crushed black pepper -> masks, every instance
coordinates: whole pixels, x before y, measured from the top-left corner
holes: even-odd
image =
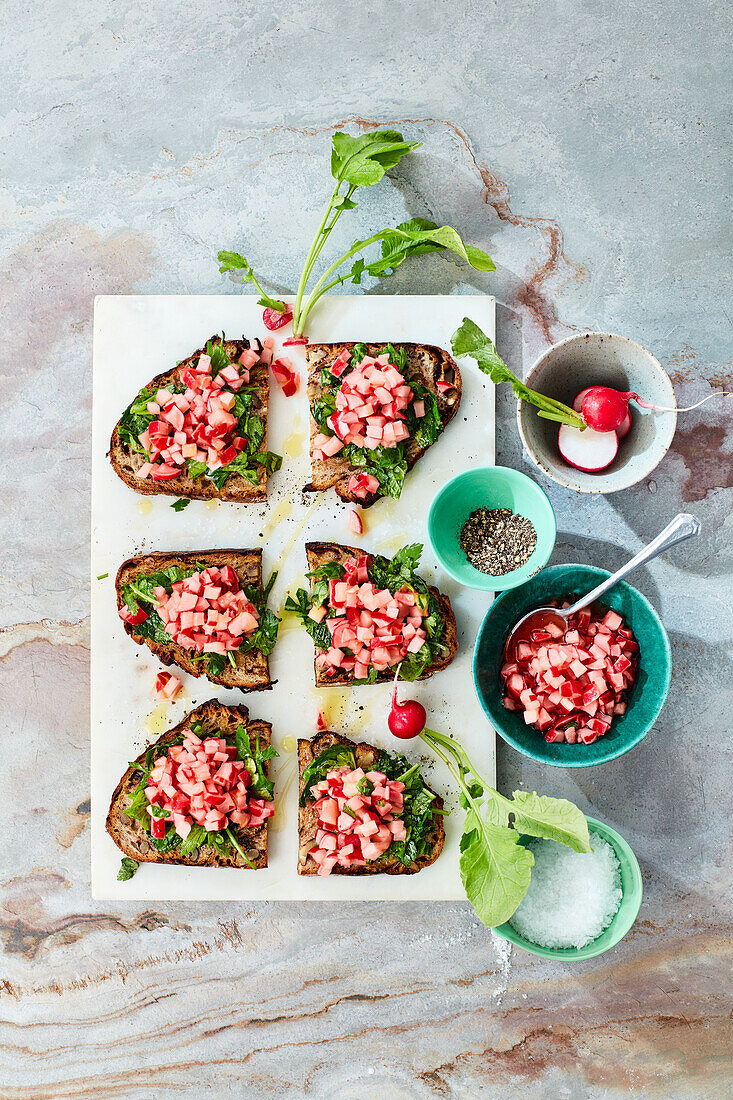
[[[461,529],[460,540],[461,548],[472,565],[481,572],[494,576],[500,576],[519,568],[526,563],[534,550],[537,542],[537,534],[532,522],[506,508],[492,509],[481,507],[472,512]]]

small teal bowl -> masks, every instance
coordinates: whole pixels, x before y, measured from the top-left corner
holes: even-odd
[[[622,896],[619,908],[608,927],[593,941],[581,948],[552,948],[540,946],[520,935],[509,922],[492,929],[501,937],[537,956],[570,962],[586,960],[601,955],[618,944],[628,932],[637,918],[642,900],[643,890],[641,873],[635,854],[624,838],[609,826],[595,819],[586,817],[593,845],[593,834],[605,839],[613,848],[619,862]]]
[[[490,592],[508,590],[522,584],[543,568],[552,553],[556,536],[556,522],[553,509],[545,492],[528,476],[514,469],[498,466],[489,466],[469,470],[456,476],[444,485],[431,504],[427,525],[428,537],[439,564],[450,576],[464,586]],[[500,576],[483,573],[469,562],[460,546],[460,532],[471,513],[481,507],[508,509],[530,520],[538,536],[534,550],[524,566]]]
[[[666,700],[671,680],[671,654],[667,634],[655,610],[642,594],[625,582],[619,582],[603,596],[600,602],[620,614],[631,629],[640,647],[636,680],[629,694],[626,713],[616,717],[608,733],[590,745],[547,742],[539,731],[525,724],[521,713],[506,710],[502,703],[503,694],[500,672],[504,642],[510,630],[524,614],[555,599],[574,598],[588,592],[609,575],[608,571],[579,563],[546,568],[520,589],[504,593],[495,600],[484,618],[475,647],[473,665],[474,684],[480,703],[491,724],[504,740],[528,757],[545,764],[569,768],[579,768],[606,762],[622,756],[641,741],[655,722]]]

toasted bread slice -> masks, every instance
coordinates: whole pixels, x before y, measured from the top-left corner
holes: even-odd
[[[429,586],[430,591],[438,601],[444,625],[442,642],[445,647],[444,655],[436,662],[427,668],[418,679],[425,679],[447,667],[454,659],[458,646],[456,620],[449,598],[433,586]],[[336,561],[343,564],[347,558],[366,555],[368,570],[374,560],[374,556],[359,548],[336,543],[320,542],[306,543],[306,550],[309,572],[329,561]],[[332,677],[327,676],[317,667],[314,657],[315,681],[317,686],[327,686],[350,683],[354,679],[353,670],[337,669]],[[376,682],[391,681],[394,677],[394,670],[388,669],[379,673]],[[311,590],[315,584],[311,579]]]
[[[442,815],[435,815],[429,836],[430,851],[413,862],[407,867],[388,852],[383,859],[364,866],[341,867],[337,865],[332,869],[331,874],[369,875],[374,874],[413,874],[436,861],[444,846],[445,832]],[[365,742],[356,743],[331,731],[326,731],[311,739],[298,739],[299,783],[299,798],[303,795],[305,788],[303,778],[305,770],[312,761],[326,749],[336,744],[341,744],[353,747],[357,766],[367,771],[373,768],[380,756],[380,750]],[[314,844],[319,821],[314,802],[308,795],[303,806],[299,806],[298,828],[299,832],[298,875],[316,875],[318,868],[314,861],[307,857]],[[437,809],[443,810],[443,800],[436,794],[435,805]]]
[[[230,475],[220,490],[204,475],[192,478],[187,472],[167,481],[154,481],[150,478],[139,479],[137,472],[145,461],[145,456],[132,450],[120,437],[119,421],[112,433],[108,457],[116,474],[135,492],[145,495],[165,495],[195,499],[217,499],[242,503],[266,501],[267,474],[264,466],[258,467],[258,480],[257,485],[237,474]],[[260,448],[261,453],[267,450],[267,423],[269,396],[269,377],[267,365],[260,362],[252,367],[250,373],[250,384],[256,388],[253,394],[252,413],[263,421],[265,432]],[[175,367],[156,376],[147,387],[154,392],[163,387],[179,384],[181,372],[196,365],[204,349],[199,349]],[[225,340],[223,346],[230,359],[235,360],[250,347],[250,342],[244,338],[240,340]],[[215,334],[210,340],[213,345],[221,344],[221,337]]]
[[[439,415],[444,429],[454,417],[460,404],[462,385],[460,370],[451,356],[443,349],[430,345],[403,343],[394,346],[407,349],[407,363],[404,374],[407,381],[419,382],[435,394]],[[314,440],[320,430],[311,416],[310,444],[312,464],[312,482],[303,489],[307,492],[321,491],[334,487],[338,496],[344,501],[357,504],[361,507],[369,507],[385,494],[376,492],[363,499],[349,492],[347,486],[350,477],[357,469],[339,455],[323,460],[313,458]],[[308,376],[307,387],[309,406],[325,393],[320,381],[321,369],[330,367],[344,348],[351,350],[356,345],[352,342],[343,343],[311,344],[306,349]],[[406,451],[408,469],[411,469],[428,448],[419,446],[412,440],[407,440]],[[366,344],[367,354],[377,357],[385,345],[380,344]],[[438,388],[438,381],[449,383],[451,388],[445,392]]]
[[[238,575],[241,588],[251,584],[262,588],[262,549],[256,548],[162,553],[158,552],[129,558],[121,565],[115,578],[118,609],[123,607],[122,587],[142,574],[148,574],[174,566],[193,569],[198,562],[208,566],[231,566]],[[205,676],[213,683],[247,692],[271,689],[271,684],[268,658],[257,650],[235,651],[235,668],[228,664],[219,675],[208,671],[203,661],[193,659],[191,653],[176,643],[160,644],[137,633],[134,625],[122,622],[126,633],[138,644],[145,644],[164,665],[175,664],[194,677]]]
[[[131,766],[124,774],[113,795],[106,821],[107,832],[124,854],[138,862],[177,864],[183,865],[233,867],[250,869],[239,853],[227,855],[206,844],[190,854],[183,856],[174,849],[168,852],[159,852],[150,842],[150,838],[139,822],[125,813],[133,792],[138,785],[141,773]],[[250,720],[246,706],[225,706],[214,699],[194,709],[154,743],[164,753],[177,736],[197,721],[202,723],[207,734],[232,739],[238,726],[244,724],[253,740],[258,735],[261,747],[269,746],[271,738],[271,725],[265,721]],[[237,827],[237,837],[247,857],[256,869],[267,867],[267,822],[253,829]],[[144,763],[147,748],[136,759],[135,763]],[[269,765],[264,761],[263,770]]]

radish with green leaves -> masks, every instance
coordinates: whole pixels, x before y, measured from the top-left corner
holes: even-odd
[[[335,287],[349,281],[359,285],[365,275],[377,278],[389,277],[409,256],[438,251],[452,251],[478,271],[492,271],[496,269],[490,257],[481,249],[465,244],[456,230],[450,226],[440,226],[427,218],[413,218],[393,228],[384,229],[352,244],[350,248],[327,267],[307,293],[318,257],[342,214],[357,207],[357,203],[353,197],[358,188],[374,185],[407,154],[419,147],[421,143],[405,141],[399,131],[377,130],[355,137],[342,132],[335,133],[332,138],[331,173],[336,182],[313,242],[305,259],[292,309],[293,332],[295,337],[302,336],[306,319],[321,297]],[[248,261],[238,253],[222,250],[218,255],[221,272],[241,271],[244,282],[251,281],[261,293],[258,303],[264,306],[269,320],[268,327],[279,327],[291,319],[277,321],[271,311],[285,315],[292,308],[268,296],[262,289]],[[367,261],[361,254],[371,246],[380,243],[381,255]],[[353,261],[348,270],[338,273],[349,261]]]
[[[446,735],[425,728],[427,716],[424,707],[416,700],[397,701],[395,682],[388,725],[394,736],[404,739],[419,736],[445,765],[460,790],[461,805],[466,812],[460,844],[460,873],[467,897],[481,922],[490,927],[502,924],[514,914],[529,887],[534,858],[530,850],[519,842],[522,835],[554,840],[578,852],[591,852],[587,822],[582,812],[571,802],[524,791],[515,791],[510,799],[502,795],[483,779],[461,745]]]
[[[574,400],[572,408],[527,386],[511,372],[498,354],[492,340],[470,318],[466,318],[450,340],[455,357],[466,356],[474,358],[480,368],[496,384],[509,381],[517,398],[537,408],[539,417],[559,422],[558,447],[564,460],[581,471],[595,473],[608,467],[616,458],[619,443],[630,431],[632,425],[628,401],[633,400],[642,408],[655,411],[684,412],[693,410],[714,397],[732,395],[723,391],[713,394],[686,408],[661,407],[642,400],[636,393],[619,391],[606,386],[590,386],[580,391]]]

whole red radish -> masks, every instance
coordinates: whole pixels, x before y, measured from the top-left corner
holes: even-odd
[[[395,679],[392,697],[391,709],[388,718],[388,727],[394,736],[401,739],[411,739],[419,735],[425,727],[427,719],[425,708],[417,700],[406,700],[400,703],[397,699],[397,683]]]
[[[638,394],[632,391],[625,392],[602,386],[591,386],[580,392],[574,401],[574,410],[580,411],[588,427],[599,432],[618,431],[620,438],[627,434],[630,424],[628,406],[630,400],[634,400],[642,408],[653,411],[680,412],[692,411],[715,397],[731,396],[729,392],[719,391],[688,407],[667,407],[655,405],[640,398]]]
[[[581,413],[588,427],[598,432],[608,432],[615,431],[621,425],[628,413],[628,401],[630,395],[607,387],[599,386],[588,387],[581,401]]]

